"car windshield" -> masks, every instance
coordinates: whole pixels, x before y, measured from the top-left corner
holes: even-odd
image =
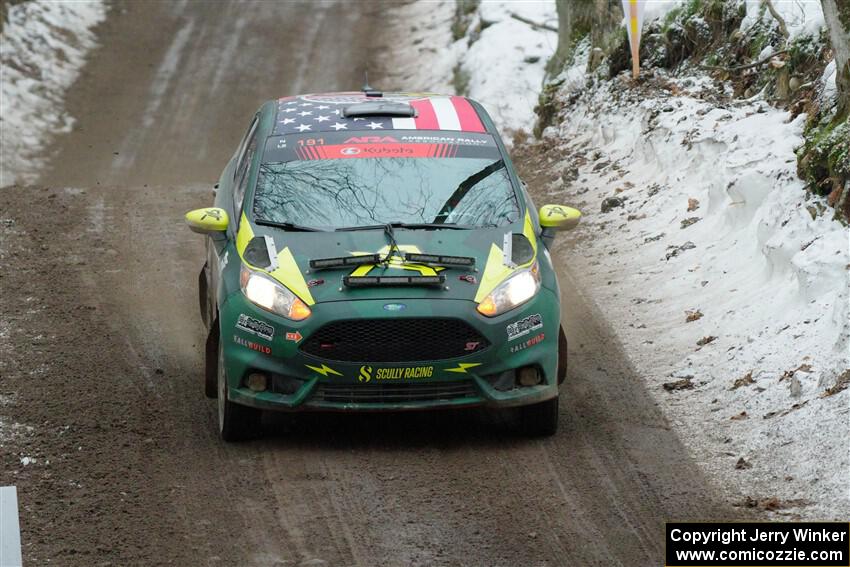
[[[503,161],[497,158],[417,158],[372,157],[355,159],[323,159],[262,164],[252,206],[256,220],[278,223],[296,223],[300,226],[327,230],[392,223],[418,224],[429,223],[482,227],[507,225],[519,219],[520,209]]]

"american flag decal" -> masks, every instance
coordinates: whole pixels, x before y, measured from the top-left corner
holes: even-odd
[[[466,98],[458,96],[428,95],[387,93],[381,100],[408,103],[415,109],[416,117],[392,117],[382,116],[362,118],[345,118],[342,111],[346,106],[371,100],[362,93],[343,93],[323,95],[306,95],[278,100],[277,121],[273,135],[300,134],[324,132],[371,131],[377,134],[382,131],[401,130],[437,130],[484,133],[485,129],[475,109]]]

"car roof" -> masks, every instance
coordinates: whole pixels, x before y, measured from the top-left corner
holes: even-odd
[[[270,135],[275,136],[323,132],[368,131],[377,133],[395,130],[419,130],[486,133],[488,120],[482,119],[483,109],[476,103],[462,96],[419,93],[365,91],[309,94],[281,98],[276,101],[276,111],[275,124]]]

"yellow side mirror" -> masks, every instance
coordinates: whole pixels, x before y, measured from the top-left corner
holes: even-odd
[[[227,212],[223,209],[219,208],[206,208],[189,211],[185,216],[186,222],[191,230],[197,233],[209,235],[225,231],[228,227],[229,219]]]
[[[559,230],[570,230],[576,227],[579,223],[581,216],[580,210],[565,206],[548,204],[541,207],[539,211],[539,220],[540,224],[543,229]]]

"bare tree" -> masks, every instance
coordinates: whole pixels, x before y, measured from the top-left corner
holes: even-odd
[[[850,2],[846,0],[822,0],[823,11],[833,50],[837,74],[836,79],[838,91],[838,117],[844,117],[850,110]]]
[[[557,75],[561,72],[568,61],[571,52],[572,46],[573,0],[555,0],[558,17],[558,42],[556,50],[547,63],[546,68],[546,72],[547,78],[551,78]]]
[[[623,17],[622,7],[619,0],[592,0],[591,31],[591,51],[588,61],[588,71],[593,71],[610,52],[620,37],[616,32],[620,27]]]

